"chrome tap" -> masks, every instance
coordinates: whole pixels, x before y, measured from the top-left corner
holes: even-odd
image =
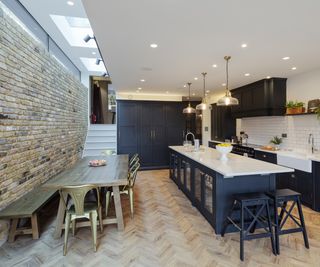
[[[308,143],[310,146],[311,144],[311,150],[312,154],[313,154],[315,150],[314,147],[314,138],[313,134],[309,134]]]
[[[185,141],[187,142],[188,140],[187,139],[188,135],[192,135],[193,139],[194,142],[195,138],[195,137],[193,133],[189,131],[189,133],[188,131],[185,137]]]

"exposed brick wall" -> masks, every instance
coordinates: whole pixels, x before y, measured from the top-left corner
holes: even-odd
[[[42,45],[35,40],[0,7],[0,209],[29,191],[34,187],[42,183],[72,164],[81,156],[87,130],[87,98],[88,89],[82,85],[78,79],[74,77],[50,55]]]

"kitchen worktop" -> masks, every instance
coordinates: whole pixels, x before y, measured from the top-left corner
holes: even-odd
[[[290,168],[284,167],[258,160],[233,154],[232,153],[228,154],[229,161],[224,162],[220,160],[220,153],[216,149],[205,147],[201,147],[201,151],[195,152],[191,152],[187,151],[185,147],[181,146],[170,146],[169,148],[199,163],[221,174],[226,178],[238,176],[253,175],[260,175],[280,173],[293,172],[294,170]]]
[[[320,154],[318,151],[313,154],[309,152],[305,151],[297,151],[289,149],[271,150],[262,149],[262,147],[261,145],[251,144],[244,145],[242,144],[241,146],[249,147],[254,149],[254,150],[270,153],[288,156],[295,158],[306,160],[307,159],[320,162]],[[224,143],[220,140],[210,140],[211,142],[222,143]],[[235,143],[231,145],[240,145]]]

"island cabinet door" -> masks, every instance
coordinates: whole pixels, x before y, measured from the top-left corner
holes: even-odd
[[[215,179],[214,175],[205,174],[204,177],[204,191],[203,189],[204,195],[204,199],[203,206],[205,214],[205,216],[210,218],[211,221],[212,219],[212,218],[214,210],[214,186],[215,182],[214,179]]]
[[[178,186],[179,172],[179,160],[178,156],[174,153],[170,153],[170,177]]]
[[[191,163],[186,160],[183,160],[184,165],[183,163],[184,169],[183,167],[184,181],[184,191],[185,193],[189,198],[192,202],[192,185],[191,180],[192,170]]]
[[[200,210],[202,209],[203,195],[202,191],[203,187],[203,179],[204,173],[199,167],[195,166],[194,169],[194,190],[193,198],[194,202],[194,206],[195,206]]]

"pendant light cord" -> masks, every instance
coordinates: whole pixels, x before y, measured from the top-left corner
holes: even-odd
[[[190,88],[192,83],[190,82],[186,83],[188,84],[189,90],[189,96],[188,101],[189,99],[189,105],[190,103],[191,89]]]
[[[226,61],[226,95],[227,97],[230,96],[229,85],[229,70],[228,72],[229,60],[232,58],[229,56],[225,56],[224,58]]]
[[[203,96],[205,99],[205,77],[207,73],[205,72],[202,73],[203,77]]]

